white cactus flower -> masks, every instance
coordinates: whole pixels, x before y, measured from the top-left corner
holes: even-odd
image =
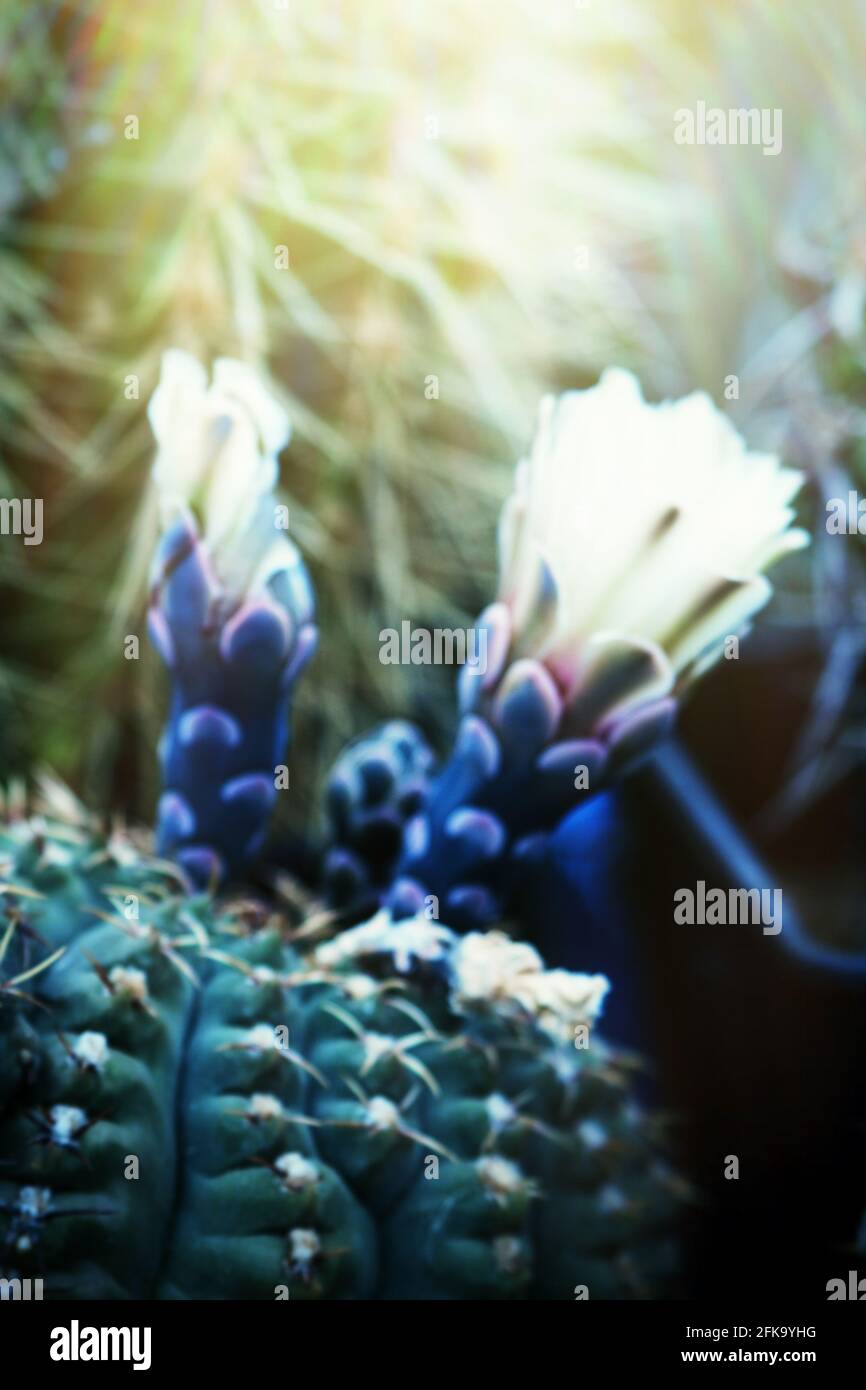
[[[289,417],[252,365],[227,358],[216,359],[210,384],[204,367],[189,353],[174,348],[163,354],[160,382],[149,403],[148,415],[158,446],[153,471],[164,527],[185,512],[192,513],[198,523],[221,586],[238,595],[263,586],[269,577],[292,562],[296,552],[286,536],[275,528],[274,490],[278,475],[278,454],[286,446],[291,434]]]
[[[625,370],[608,369],[594,388],[543,399],[531,455],[519,466],[514,490],[504,507],[500,523],[500,602],[509,612],[512,656],[538,659],[549,667],[567,702],[603,669],[643,652],[641,689],[628,691],[631,700],[663,697],[718,658],[728,635],[741,633],[773,592],[763,571],[782,555],[809,542],[807,532],[792,527],[792,500],[803,482],[801,473],[782,467],[774,456],[749,452],[742,438],[704,392],[658,405],[645,403],[638,380]]]

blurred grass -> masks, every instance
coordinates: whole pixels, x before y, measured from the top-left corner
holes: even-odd
[[[154,797],[153,749],[165,686],[144,641],[140,663],[123,661],[122,636],[142,630],[144,582],[155,522],[147,491],[151,442],[143,410],[166,345],[247,357],[267,367],[291,411],[296,431],[281,474],[295,537],[309,560],[319,595],[324,644],[301,690],[292,758],[292,816],[305,820],[324,764],[347,737],[389,712],[419,716],[435,736],[450,719],[452,672],[378,665],[378,631],[405,618],[431,625],[467,624],[492,591],[495,517],[543,388],[588,384],[612,360],[634,367],[652,396],[705,386],[720,401],[726,376],[740,376],[740,398],[728,406],[753,443],[778,448],[816,478],[816,497],[858,446],[864,340],[842,341],[833,325],[833,295],[863,264],[863,6],[853,0],[778,6],[747,0],[701,8],[675,0],[563,3],[373,0],[305,5],[96,0],[70,5],[7,1],[0,36],[4,138],[0,148],[0,463],[5,487],[45,497],[46,543],[25,553],[6,537],[0,574],[6,613],[0,707],[13,734],[6,756],[20,769],[44,758],[92,802],[146,815]],[[784,150],[776,160],[753,148],[678,147],[672,139],[674,111],[696,104],[783,108]],[[823,546],[788,568],[773,618],[838,625],[854,602],[847,563]],[[289,247],[289,269],[275,269],[274,247]],[[138,117],[139,139],[124,138],[127,117]],[[139,379],[139,399],[123,394],[129,376]],[[438,377],[439,399],[426,399],[428,377]]]

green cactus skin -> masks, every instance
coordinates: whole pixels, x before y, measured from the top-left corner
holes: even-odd
[[[462,996],[454,980],[458,939],[433,923],[391,927],[385,947],[375,923],[323,941],[256,904],[181,897],[166,867],[124,850],[122,860],[84,830],[22,821],[0,833],[6,948],[0,970],[0,1274],[43,1278],[46,1299],[170,1298],[175,1299],[572,1299],[583,1284],[591,1299],[669,1296],[676,1273],[676,1226],[685,1190],[657,1154],[654,1127],[629,1097],[625,1066],[594,1033],[585,1050],[503,989],[483,1001]]]

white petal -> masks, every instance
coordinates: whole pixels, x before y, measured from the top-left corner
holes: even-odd
[[[236,598],[241,598],[257,575],[272,574],[285,565],[286,549],[275,544],[273,491],[279,474],[276,453],[290,436],[288,416],[253,367],[224,357],[216,362],[211,386],[200,363],[186,353],[174,349],[164,355],[161,380],[148,409],[159,447],[153,471],[164,525],[182,509],[190,509],[198,518],[219,583]]]
[[[244,362],[229,358],[219,358],[214,364],[214,386],[217,392],[228,395],[241,404],[257,428],[265,451],[270,454],[278,454],[288,443],[291,433],[291,425],[288,413],[268,388],[255,368]]]
[[[167,442],[184,419],[191,406],[202,404],[207,388],[207,375],[204,368],[191,354],[179,349],[170,349],[164,352],[161,363],[160,381],[148,404],[147,415],[156,438],[159,444]]]
[[[761,572],[782,554],[805,543],[805,533],[792,528],[792,501],[804,479],[770,455],[748,452],[741,437],[704,392],[655,406],[644,403],[636,377],[626,371],[609,369],[594,388],[543,399],[530,457],[518,470],[514,492],[504,506],[500,528],[500,600],[509,606],[516,629],[515,650],[579,672],[596,633],[614,632],[626,641],[662,646],[678,671],[693,664],[721,638],[746,623],[772,592]],[[539,557],[548,565],[557,599],[553,628],[537,624]]]

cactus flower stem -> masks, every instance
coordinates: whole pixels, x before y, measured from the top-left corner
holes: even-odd
[[[243,871],[262,844],[277,790],[288,785],[288,768],[282,761],[288,735],[289,696],[316,643],[313,591],[301,557],[280,524],[286,509],[276,505],[277,454],[289,438],[288,417],[250,366],[223,358],[216,363],[212,385],[200,364],[184,352],[166,353],[160,383],[150,405],[150,418],[159,447],[154,472],[163,518],[163,534],[154,560],[149,618],[150,634],[171,675],[170,719],[160,748],[164,786],[156,816],[158,853],[175,859],[195,886],[213,886]]]
[[[509,911],[529,869],[538,866],[550,850],[552,835],[565,818],[660,742],[673,723],[676,705],[670,697],[648,702],[637,717],[613,722],[600,734],[572,737],[566,708],[552,680],[539,664],[522,660],[506,675],[499,699],[473,703],[475,690],[472,678],[463,681],[464,711],[450,759],[430,788],[425,805],[406,827],[397,872],[386,901],[396,918],[430,909],[462,930],[488,924]]]
[[[158,806],[157,847],[160,854],[175,858],[196,885],[213,885],[241,871],[261,846],[277,793],[280,768],[289,733],[289,701],[295,681],[314,651],[317,633],[313,618],[312,592],[298,553],[292,568],[281,572],[279,583],[222,619],[210,580],[207,554],[190,519],[178,521],[165,535],[159,549],[149,617],[150,635],[172,675],[169,719],[160,747],[164,789]]]

